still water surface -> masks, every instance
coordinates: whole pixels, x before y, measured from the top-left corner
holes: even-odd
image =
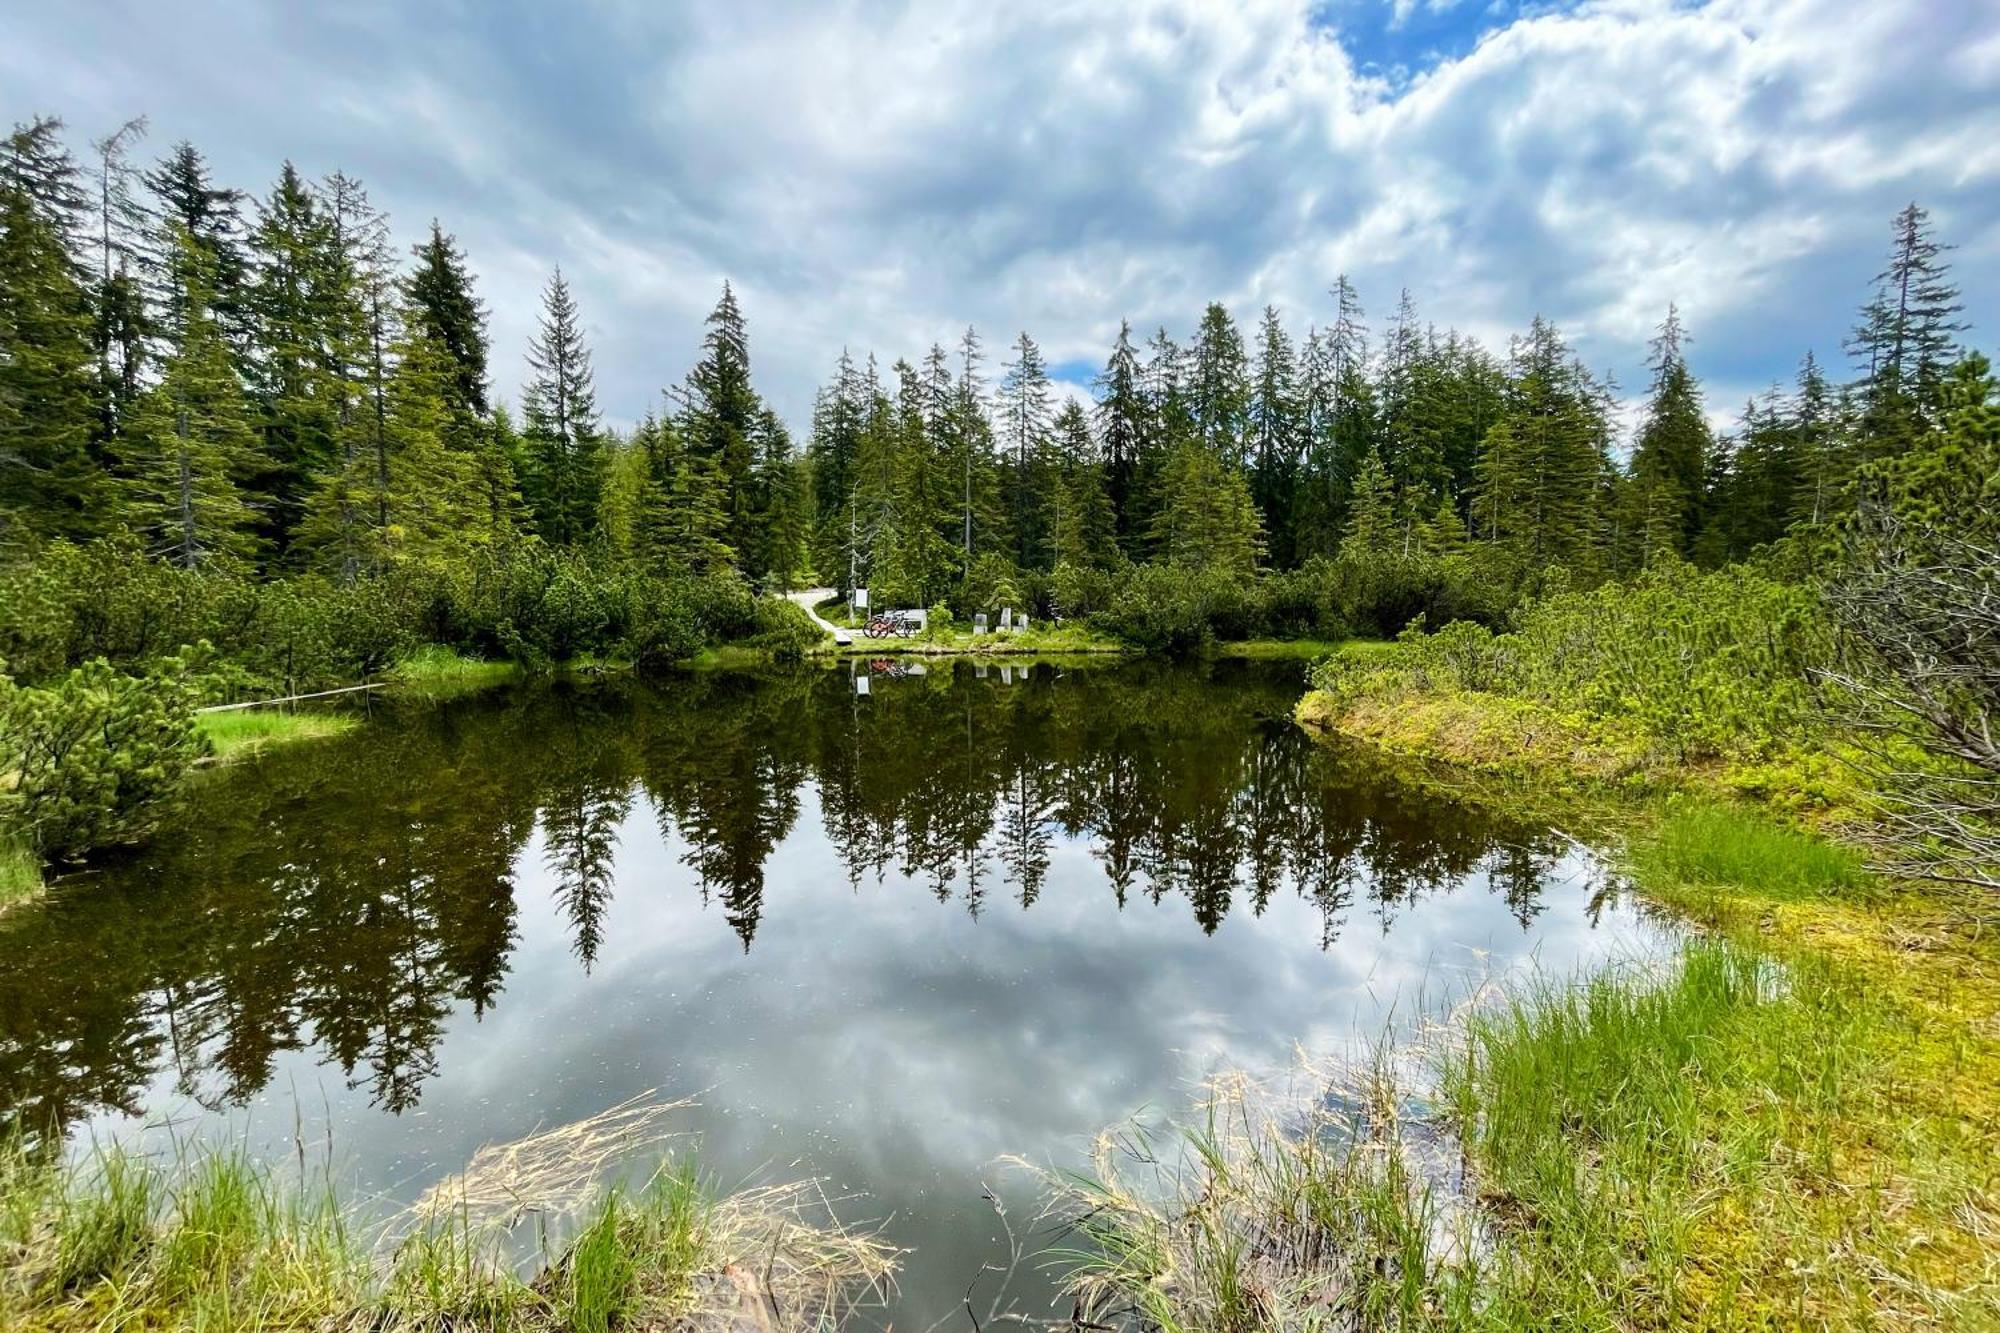
[[[1222,1066],[1280,1069],[1296,1048],[1341,1049],[1461,993],[1479,977],[1534,962],[1558,972],[1660,947],[1654,927],[1611,891],[1589,855],[1552,833],[1426,794],[1367,755],[1316,745],[1289,721],[1301,676],[1295,665],[986,667],[958,662],[917,677],[850,667],[501,689],[446,704],[392,703],[352,736],[280,752],[206,776],[146,852],[63,884],[51,905],[0,922],[0,1119],[89,1136],[205,1132],[285,1153],[298,1127],[333,1150],[360,1188],[407,1199],[486,1144],[591,1114],[649,1089],[700,1100],[684,1117],[705,1168],[723,1183],[817,1174],[911,1254],[892,1319],[918,1329],[954,1312],[981,1263],[1005,1257],[982,1183],[1007,1187],[1001,1154],[1072,1163],[1095,1131],[1132,1115],[1184,1107],[1193,1083]],[[1016,1284],[1030,1304],[1048,1297],[1032,1273]]]

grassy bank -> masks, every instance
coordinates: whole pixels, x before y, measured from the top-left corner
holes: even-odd
[[[32,900],[41,894],[43,887],[39,861],[27,847],[0,831],[0,912],[6,911],[9,907]]]
[[[1395,1087],[1388,1060],[1272,1111],[1229,1087],[1177,1141],[1105,1152],[1092,1178],[1059,1186],[1058,1203],[1090,1241],[1073,1263],[1095,1319],[1170,1327],[1299,1327],[1312,1321],[1426,1328],[1992,1328],[2000,1280],[2000,946],[1957,921],[1948,906],[1891,891],[1843,849],[1744,810],[1680,800],[1652,811],[1630,831],[1620,861],[1644,894],[1688,911],[1704,929],[1669,966],[1534,979],[1462,1012],[1445,1032],[1429,1034],[1416,1086]],[[1131,1183],[1134,1162],[1158,1163],[1144,1184]]]
[[[235,1151],[185,1148],[167,1164],[112,1148],[68,1166],[36,1163],[17,1147],[0,1159],[0,1326],[52,1330],[128,1328],[417,1330],[450,1328],[605,1333],[614,1328],[822,1328],[885,1289],[896,1256],[872,1238],[839,1228],[804,1186],[720,1192],[687,1164],[663,1159],[635,1188],[607,1186],[595,1166],[658,1137],[659,1107],[625,1106],[590,1121],[487,1151],[405,1213],[379,1217],[345,1201],[323,1173],[265,1169]],[[542,1239],[526,1262],[509,1257],[538,1235]]]
[[[1214,648],[1212,656],[1226,659],[1311,661],[1329,656],[1343,648],[1343,641],[1322,639],[1277,639],[1262,638],[1219,642]]]
[[[351,713],[328,711],[300,711],[272,707],[201,713],[196,718],[197,729],[207,739],[214,759],[222,763],[274,746],[331,738],[352,731],[359,723]]]
[[[448,696],[511,682],[522,676],[521,667],[512,661],[491,661],[465,655],[449,648],[433,645],[403,658],[389,673],[389,680],[400,689],[425,695]]]

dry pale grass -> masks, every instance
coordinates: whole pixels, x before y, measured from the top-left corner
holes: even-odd
[[[437,1183],[408,1208],[402,1220],[418,1226],[446,1217],[466,1226],[509,1228],[531,1214],[553,1219],[573,1218],[597,1200],[614,1170],[644,1153],[661,1151],[674,1135],[666,1122],[696,1104],[690,1099],[660,1101],[651,1089],[595,1115],[508,1142],[481,1148],[464,1170]]]

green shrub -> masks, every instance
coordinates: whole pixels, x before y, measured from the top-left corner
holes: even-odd
[[[778,597],[763,597],[758,599],[755,610],[755,632],[750,642],[765,649],[776,661],[796,661],[827,638],[825,634],[799,606],[787,599]]]
[[[0,677],[0,770],[12,776],[0,816],[43,859],[58,859],[144,831],[158,802],[170,794],[207,745],[195,727],[193,709],[203,687],[194,670],[197,654],[190,649],[144,676],[123,675],[101,658],[74,669],[46,688],[22,687]]]
[[[1426,635],[1420,622],[1404,632],[1394,653],[1381,660],[1331,659],[1315,671],[1314,686],[1342,698],[1403,688],[1474,690],[1533,700],[1561,710],[1622,724],[1686,758],[1767,755],[1820,735],[1825,706],[1813,683],[1813,671],[1832,657],[1832,636],[1811,589],[1780,583],[1740,566],[1706,574],[1677,564],[1651,570],[1632,582],[1608,584],[1586,591],[1556,590],[1520,609],[1514,631],[1498,634],[1462,620]]]

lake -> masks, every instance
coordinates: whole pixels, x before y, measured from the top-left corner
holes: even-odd
[[[1129,1117],[1181,1110],[1202,1077],[1224,1067],[1281,1071],[1297,1050],[1348,1050],[1467,992],[1479,977],[1532,963],[1560,972],[1662,947],[1657,927],[1610,886],[1592,855],[1549,830],[1472,808],[1405,779],[1375,755],[1316,743],[1289,719],[1303,682],[1296,663],[976,665],[963,659],[509,686],[448,702],[389,700],[352,734],[207,772],[144,851],[60,882],[50,904],[0,921],[0,1115],[32,1132],[53,1126],[76,1142],[164,1133],[226,1136],[277,1156],[324,1143],[359,1188],[406,1200],[487,1144],[586,1116],[647,1090],[699,1099],[683,1118],[701,1165],[721,1183],[821,1176],[848,1221],[874,1221],[911,1250],[890,1319],[909,1329],[954,1316],[982,1264],[1006,1257],[984,1184],[1032,1212],[1034,1187],[999,1157],[1074,1164],[1095,1132]],[[1046,1308],[1047,1278],[1017,1276],[1018,1299]]]

